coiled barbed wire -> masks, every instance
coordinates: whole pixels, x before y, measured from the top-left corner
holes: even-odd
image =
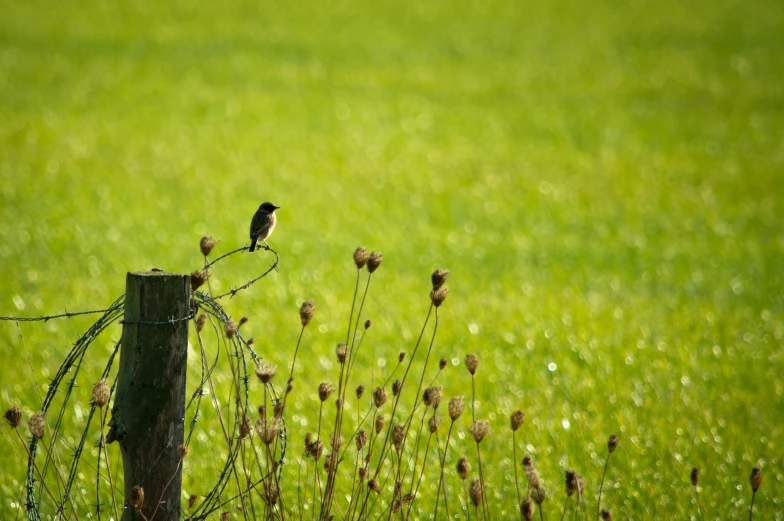
[[[74,312],[35,317],[0,316],[1,321],[32,322],[94,314],[102,314],[73,345],[50,382],[40,410],[46,418],[57,396],[63,396],[46,442],[34,436],[30,440],[25,489],[25,504],[28,521],[41,521],[45,482],[52,473],[58,488],[59,500],[54,501],[54,519],[68,519],[68,506],[78,520],[79,515],[72,491],[83,459],[84,450],[97,405],[92,402],[86,417],[84,427],[73,450],[66,477],[60,475],[57,446],[59,440],[69,445],[63,438],[63,425],[72,395],[89,349],[96,339],[113,324],[124,324],[125,294],[121,296],[106,309]],[[219,364],[221,340],[237,361],[238,372],[234,383],[237,390],[227,459],[214,484],[201,503],[190,511],[190,519],[200,520],[254,489],[271,476],[269,472],[244,489],[238,484],[238,493],[227,499],[221,499],[230,480],[231,470],[237,462],[241,445],[238,433],[240,421],[250,415],[249,398],[250,379],[247,366],[247,356],[255,364],[260,363],[260,357],[238,331],[232,338],[223,338],[216,326],[215,333],[218,344],[214,360],[207,360],[205,350],[201,351],[201,371],[199,383],[188,401],[183,422],[191,415],[185,434],[185,447],[189,445],[197,425],[204,389]],[[279,253],[269,248],[276,260],[258,276],[243,284],[217,296],[193,290],[191,296],[194,305],[187,316],[170,318],[160,322],[142,322],[146,324],[164,324],[195,319],[198,310],[202,310],[221,325],[231,320],[218,300],[228,296],[233,297],[238,293],[249,288],[274,270],[279,270]],[[94,509],[98,519],[101,519],[101,471],[101,453],[104,447],[108,415],[99,413],[101,436],[98,447]],[[286,452],[286,429],[283,421],[279,434],[280,456],[277,461],[278,480],[281,476]],[[103,380],[110,376],[121,342],[116,340],[101,374]],[[206,263],[204,269],[210,269],[223,259],[248,250],[248,246],[242,246]],[[145,474],[153,473],[155,465],[165,451],[175,449],[169,439]],[[36,456],[39,445],[47,453],[42,467],[36,466]],[[269,387],[274,405],[279,402],[279,396],[270,382]],[[119,492],[109,476],[111,499]],[[83,491],[77,489],[77,494],[84,505],[88,503]],[[115,392],[116,377],[110,389],[110,400]]]

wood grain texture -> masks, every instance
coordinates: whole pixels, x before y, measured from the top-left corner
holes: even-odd
[[[125,498],[130,498],[132,489],[138,485],[143,486],[145,498],[142,513],[149,520],[160,500],[155,521],[175,521],[180,518],[182,469],[179,463],[179,447],[184,441],[184,429],[188,320],[159,324],[147,324],[143,322],[164,322],[189,315],[189,276],[159,272],[144,273],[128,273],[126,284],[126,300],[117,388],[107,442],[119,441],[123,461]],[[126,503],[122,521],[143,521],[143,517]]]

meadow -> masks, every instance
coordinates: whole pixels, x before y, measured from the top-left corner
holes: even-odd
[[[517,518],[509,414],[521,408],[526,421],[516,434],[518,459],[530,453],[551,496],[546,519],[560,517],[566,468],[584,475],[589,513],[595,505],[610,433],[619,435],[601,502],[619,519],[700,519],[688,473],[698,465],[705,519],[733,519],[748,516],[751,467],[760,466],[765,478],[755,500],[755,518],[784,520],[784,220],[784,81],[784,4],[772,0],[695,2],[399,2],[198,3],[141,0],[118,5],[106,2],[0,2],[0,316],[32,316],[106,307],[124,292],[125,272],[158,268],[187,274],[203,266],[198,239],[213,234],[218,255],[246,244],[250,217],[265,199],[281,206],[271,244],[281,255],[280,269],[226,303],[263,359],[278,366],[283,387],[300,328],[299,305],[313,299],[317,311],[303,338],[289,410],[290,476],[295,476],[305,434],[318,421],[318,381],[338,379],[334,345],[344,340],[356,273],[351,253],[360,245],[383,253],[362,317],[373,319],[352,385],[390,373],[400,351],[412,352],[429,305],[430,275],[437,268],[449,269],[449,296],[441,308],[433,356],[450,362],[439,379],[445,398],[472,393],[464,355],[478,354],[476,415],[491,422],[482,446],[492,519]],[[0,406],[37,412],[49,380],[72,345],[96,317],[79,317],[33,324],[0,322]],[[27,456],[5,424],[0,459],[0,519],[19,519]],[[215,477],[216,422],[205,414],[184,469],[184,494],[201,493]],[[270,264],[265,255],[237,255],[215,270],[209,284],[219,293],[254,276]],[[84,367],[86,382],[95,382],[122,329],[115,325],[93,347]],[[455,462],[474,449],[466,421],[455,425],[445,481],[456,494]],[[428,473],[413,518],[430,519],[438,480]],[[75,437],[89,403],[90,387],[83,384],[66,420]],[[189,376],[200,371],[195,336],[189,354]],[[215,375],[218,385],[230,385],[231,372],[223,365]]]

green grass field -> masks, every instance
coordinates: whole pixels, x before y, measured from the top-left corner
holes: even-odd
[[[493,520],[517,516],[508,414],[519,407],[528,415],[518,435],[519,453],[532,453],[550,493],[545,518],[558,519],[563,501],[563,469],[573,467],[586,478],[589,512],[593,512],[609,433],[622,437],[610,466],[603,502],[618,519],[697,519],[689,469],[699,466],[706,519],[733,519],[748,516],[750,468],[759,464],[765,479],[755,501],[755,519],[784,519],[784,227],[782,219],[784,200],[784,4],[773,0],[676,2],[401,2],[200,3],[140,1],[122,4],[0,0],[0,315],[28,316],[106,307],[124,291],[125,272],[159,268],[187,273],[201,266],[198,239],[206,233],[221,239],[216,254],[246,244],[249,219],[262,200],[282,206],[271,244],[281,253],[281,270],[228,302],[232,316],[249,316],[246,334],[256,338],[259,353],[285,370],[299,331],[297,308],[306,299],[316,300],[317,314],[304,339],[289,427],[293,458],[299,457],[304,434],[316,421],[316,382],[338,379],[333,346],[344,337],[354,279],[351,253],[358,244],[385,253],[364,314],[375,322],[366,340],[388,371],[399,350],[411,351],[428,306],[429,274],[438,266],[450,269],[450,295],[443,307],[434,355],[458,362],[441,377],[446,396],[470,393],[470,380],[461,360],[470,351],[480,355],[477,416],[491,420],[491,433],[483,444]],[[37,412],[49,378],[94,316],[31,324],[0,323],[1,405]],[[4,427],[0,457],[0,519],[17,519],[26,465],[21,443]],[[215,478],[216,424],[208,415],[201,424],[185,469],[184,493],[202,493]],[[94,382],[121,330],[115,326],[93,346],[68,422],[73,445]],[[245,281],[269,264],[263,255],[243,255],[216,269],[211,282],[219,290]],[[463,419],[448,460],[447,484],[458,501],[454,460],[474,450]],[[438,477],[430,473],[414,515],[429,520]],[[367,350],[356,383],[369,383],[372,358]],[[93,471],[84,469],[85,497],[91,499]],[[191,376],[200,366],[193,350]]]

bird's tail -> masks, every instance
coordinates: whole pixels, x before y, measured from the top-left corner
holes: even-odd
[[[253,239],[253,240],[250,246],[249,251],[251,253],[255,251],[256,246],[258,239]]]

